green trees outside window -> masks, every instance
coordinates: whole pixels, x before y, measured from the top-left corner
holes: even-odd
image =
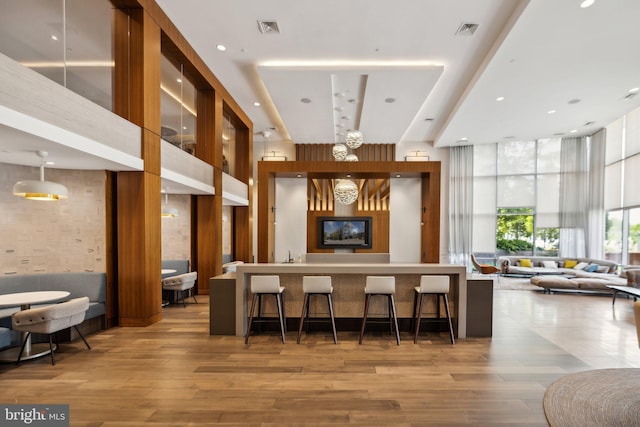
[[[541,228],[536,230],[535,225],[535,215],[534,208],[528,207],[522,207],[518,208],[497,208],[496,247],[498,252],[514,254],[531,255],[535,254],[539,255],[554,256],[558,254],[559,232],[559,228]]]

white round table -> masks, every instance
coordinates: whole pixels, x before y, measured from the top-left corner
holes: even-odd
[[[33,292],[24,292],[0,295],[0,308],[19,307],[23,310],[29,309],[32,304],[40,304],[59,301],[69,297],[70,292],[64,291],[35,291]],[[43,343],[31,344],[31,336],[26,337],[27,333],[23,332],[21,335],[21,344],[27,339],[21,360],[26,360],[50,354],[49,343]],[[0,351],[0,362],[16,362],[20,351],[20,346]]]

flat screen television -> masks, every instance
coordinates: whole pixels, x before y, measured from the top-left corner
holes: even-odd
[[[318,244],[319,248],[353,248],[366,249],[372,247],[372,217],[332,217],[318,217]]]

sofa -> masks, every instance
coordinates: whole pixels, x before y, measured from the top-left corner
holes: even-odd
[[[100,318],[101,328],[104,328],[104,318],[106,311],[106,274],[94,272],[71,272],[67,273],[43,273],[24,275],[10,275],[0,276],[0,294],[5,294],[23,292],[57,290],[70,292],[69,299],[87,296],[90,301],[89,307],[85,315],[85,321],[89,319]],[[18,307],[0,309],[0,327],[11,328],[11,315],[21,309]],[[12,330],[12,340],[15,344],[18,335]],[[49,304],[35,305],[32,307],[44,306]]]
[[[499,258],[499,263],[502,275],[522,275],[530,278],[531,283],[542,288],[548,292],[552,289],[565,290],[605,291],[610,293],[609,285],[627,285],[636,286],[636,275],[618,274],[619,265],[612,261],[587,258],[553,257],[536,257],[521,255],[519,256],[504,256]]]

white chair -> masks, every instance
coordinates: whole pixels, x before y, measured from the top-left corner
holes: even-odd
[[[414,310],[415,331],[414,334],[414,343],[417,343],[420,325],[422,320],[423,302],[424,296],[429,295],[436,295],[436,305],[437,311],[435,320],[440,321],[445,320],[440,318],[440,296],[444,297],[444,302],[449,329],[451,343],[455,344],[454,336],[447,295],[450,288],[450,280],[449,276],[421,276],[420,286],[415,287]]]
[[[327,297],[330,318],[333,334],[334,343],[337,343],[337,337],[333,307],[332,296],[333,288],[330,276],[303,276],[303,287],[304,297],[297,338],[297,342],[299,345],[305,316],[307,321],[307,329],[310,321],[309,314],[309,304],[311,295],[323,295]]]
[[[262,313],[261,314],[262,295],[274,295],[276,302],[283,345],[285,342],[286,325],[283,295],[285,288],[281,286],[279,276],[275,275],[256,275],[251,277],[251,291],[253,295],[251,308],[248,317],[247,328],[245,336],[245,344],[248,344],[253,320],[253,315],[256,304],[258,305],[257,322],[265,322],[261,319]]]
[[[365,305],[359,341],[359,344],[362,344],[363,337],[367,320],[369,306],[371,297],[376,295],[387,296],[389,321],[391,327],[395,326],[395,331],[397,343],[400,346],[400,339],[394,298],[395,288],[395,276],[366,276],[365,297]]]
[[[192,291],[195,285],[197,278],[197,272],[192,272],[169,277],[163,279],[162,284],[163,290],[169,291],[173,291],[179,293],[184,307],[186,307],[184,294],[187,290],[190,295],[194,300],[197,304],[197,300],[193,294]]]
[[[77,327],[77,325],[83,322],[87,310],[89,306],[89,297],[81,297],[65,302],[44,307],[28,309],[17,312],[12,315],[12,328],[17,331],[26,332],[16,364],[20,362],[24,349],[29,337],[33,333],[48,334],[51,359],[52,365],[55,365],[54,351],[52,341],[52,335],[57,332],[69,328],[73,326],[89,350],[91,348],[85,338]]]

